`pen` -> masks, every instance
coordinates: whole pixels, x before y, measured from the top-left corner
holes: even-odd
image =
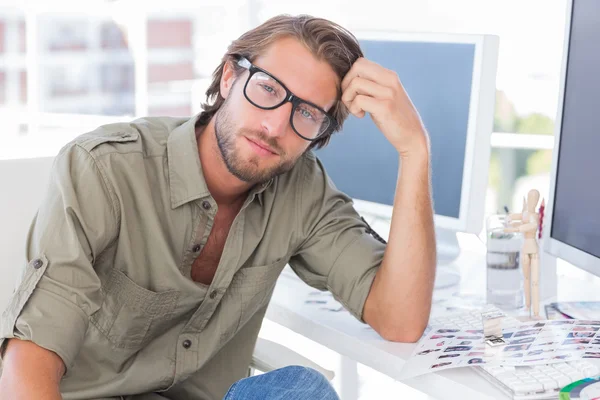
[[[539,213],[538,232],[538,239],[541,239],[542,237],[543,221],[544,217],[545,203],[545,199],[542,199],[541,205],[540,205],[539,209]]]

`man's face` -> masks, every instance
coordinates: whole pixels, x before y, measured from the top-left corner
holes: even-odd
[[[264,182],[291,169],[300,156],[304,153],[311,143],[295,134],[290,124],[292,104],[288,102],[273,110],[262,110],[249,103],[244,96],[243,91],[249,72],[245,71],[236,77],[231,67],[226,65],[221,83],[221,94],[226,100],[215,116],[215,132],[219,149],[229,171],[240,180],[250,183]],[[253,60],[253,64],[271,73],[297,96],[313,103],[328,111],[335,104],[339,79],[331,67],[324,61],[317,60],[307,48],[294,38],[283,38],[271,45],[263,55]]]

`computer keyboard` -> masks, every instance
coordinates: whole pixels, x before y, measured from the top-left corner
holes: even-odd
[[[599,371],[597,366],[588,361],[574,361],[554,364],[531,366],[519,366],[515,367],[505,366],[476,367],[478,372],[514,399],[521,400],[556,399],[561,389],[575,381],[588,377],[598,375]]]
[[[575,381],[600,374],[600,370],[596,364],[583,360],[576,361],[528,366],[476,366],[474,370],[505,393],[514,400],[535,400],[556,399],[561,389],[567,385]],[[457,327],[463,329],[482,329],[482,323],[481,314],[483,310],[472,310],[463,312],[443,315],[430,318],[429,326],[439,325],[447,327]],[[519,325],[518,319],[507,316],[504,321],[504,326]],[[485,311],[499,310],[490,306]]]

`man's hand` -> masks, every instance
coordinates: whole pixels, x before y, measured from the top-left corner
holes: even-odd
[[[372,119],[378,128],[398,151],[402,158],[416,151],[429,151],[429,139],[420,117],[412,102],[403,87],[396,73],[364,58],[359,58],[344,78],[341,84],[343,102],[352,114],[359,118],[364,117],[367,112],[371,114]]]

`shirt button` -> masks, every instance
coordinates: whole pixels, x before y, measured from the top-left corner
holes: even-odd
[[[32,265],[34,269],[38,269],[42,267],[43,263],[44,262],[40,259],[35,259]]]
[[[209,210],[211,209],[211,205],[209,201],[206,200],[202,202],[202,206],[205,210]]]
[[[194,245],[192,249],[194,253],[196,253],[200,251],[201,250],[201,246],[199,244],[195,244],[197,245]]]
[[[217,290],[213,290],[209,295],[210,299],[214,299],[217,295],[217,293],[218,295]]]
[[[189,349],[190,348],[192,344],[191,340],[187,339],[182,342],[182,345],[185,349]]]

